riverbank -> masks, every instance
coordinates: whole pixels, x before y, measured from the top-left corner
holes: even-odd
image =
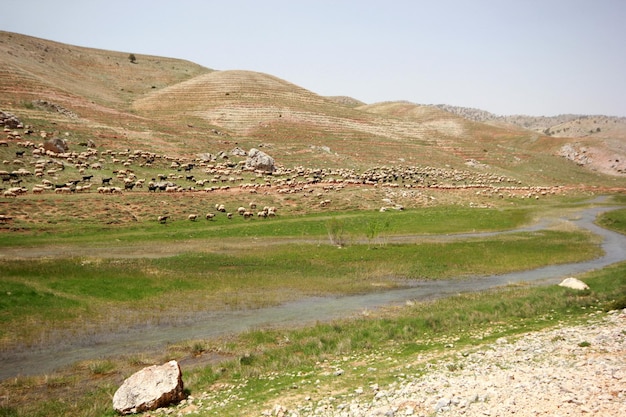
[[[579,210],[558,221],[577,228],[590,231],[601,238],[603,255],[583,262],[565,263],[527,270],[462,280],[431,280],[408,282],[395,289],[383,289],[354,295],[319,297],[306,297],[262,308],[191,312],[181,319],[155,323],[146,319],[147,323],[120,329],[113,328],[84,335],[74,329],[65,337],[29,348],[12,349],[0,353],[0,357],[6,364],[0,371],[0,380],[18,376],[39,375],[67,367],[78,361],[94,360],[104,357],[136,355],[146,351],[160,351],[169,344],[186,340],[215,338],[247,331],[258,327],[303,325],[320,321],[326,322],[343,317],[355,316],[364,311],[377,309],[386,306],[402,304],[408,301],[424,301],[460,293],[475,292],[519,282],[538,283],[554,283],[566,276],[604,267],[610,264],[626,259],[626,240],[623,235],[597,226],[594,222],[597,216],[613,207],[593,207]],[[85,262],[79,259],[80,263],[66,272],[93,266],[99,262],[89,260]],[[489,232],[488,235],[509,235],[511,231]],[[516,241],[511,244],[517,252],[520,243]],[[546,236],[539,238],[541,245],[546,245]],[[475,249],[468,244],[468,253],[472,254]],[[149,265],[143,268],[152,270],[153,266]],[[534,225],[533,230],[544,230]],[[133,281],[138,281],[137,275],[133,275]],[[309,282],[311,278],[297,281]],[[334,257],[338,252],[332,248]],[[482,234],[478,233],[470,236],[476,237]],[[195,281],[194,286],[203,284]],[[545,221],[537,223],[546,226]],[[380,268],[381,260],[375,266]],[[433,239],[440,236],[428,236]],[[441,238],[450,239],[449,235]]]
[[[367,361],[376,362],[384,358],[344,358],[336,363],[318,365],[319,380],[331,373],[335,379],[332,383],[293,386],[291,391],[268,404],[257,414],[263,416],[321,417],[428,416],[433,414],[475,417],[512,415],[519,416],[611,416],[626,415],[626,309],[607,312],[592,312],[587,315],[584,323],[576,325],[564,325],[524,334],[517,338],[501,338],[492,343],[456,349],[451,343],[447,350],[436,355],[416,355],[405,362],[389,358],[389,366],[394,374],[391,383],[345,386],[339,380],[354,378],[352,363]],[[179,415],[192,412],[201,415],[215,415],[225,405],[223,397],[205,392],[186,401],[178,407]],[[170,410],[156,410],[151,415],[172,414]],[[237,388],[231,390],[230,401],[237,401]],[[375,375],[379,370],[370,366],[368,372]]]

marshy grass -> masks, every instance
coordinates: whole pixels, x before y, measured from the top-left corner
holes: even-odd
[[[555,264],[581,261],[598,256],[600,251],[593,237],[585,232],[549,231],[522,233],[446,242],[429,242],[410,244],[390,244],[374,250],[367,244],[353,244],[340,249],[327,244],[278,244],[268,251],[264,246],[254,246],[238,252],[218,253],[196,252],[161,258],[101,259],[94,261],[82,258],[0,261],[0,274],[4,277],[0,284],[0,339],[6,347],[13,343],[38,343],[43,334],[69,329],[80,334],[80,328],[97,331],[144,322],[164,322],[193,311],[265,307],[304,297],[367,293],[407,285],[412,280],[468,279],[474,276],[496,274]]]
[[[307,327],[288,329],[256,329],[237,336],[217,340],[193,341],[181,347],[191,355],[219,352],[226,359],[217,364],[184,369],[185,384],[191,395],[197,396],[208,391],[221,408],[207,411],[206,416],[218,411],[222,415],[256,414],[260,407],[301,386],[310,386],[321,392],[330,389],[336,392],[373,383],[383,384],[398,372],[404,372],[407,366],[413,366],[416,372],[428,372],[419,358],[448,353],[451,345],[456,349],[471,348],[502,337],[510,337],[551,326],[588,320],[590,312],[604,310],[616,298],[626,291],[626,262],[580,276],[592,289],[584,293],[556,286],[537,287],[528,285],[509,286],[483,293],[465,294],[450,298],[382,310],[367,317],[339,320]],[[7,381],[1,385],[2,395],[11,391],[11,398],[24,398],[6,412],[18,411],[20,416],[34,416],[52,410],[59,416],[79,415],[90,416],[112,415],[110,399],[123,375],[129,375],[121,360],[109,373],[95,375],[86,367],[83,375],[69,380],[61,386],[48,388],[48,399],[25,400],[39,383],[35,378]],[[77,397],[73,403],[61,403],[55,395],[68,390]],[[342,369],[350,370],[339,379],[332,375]]]
[[[202,392],[209,386],[220,384],[239,387],[234,393],[231,388],[222,393],[226,406],[218,411],[224,415],[240,415],[242,403],[228,403],[227,396],[238,396],[246,399],[251,413],[256,404],[270,403],[294,387],[310,385],[320,392],[330,389],[336,392],[347,392],[352,387],[384,382],[398,372],[404,372],[407,366],[421,366],[418,358],[447,353],[452,345],[455,350],[469,348],[503,337],[513,338],[527,332],[566,323],[573,323],[588,319],[590,311],[604,310],[616,296],[626,291],[626,262],[579,277],[591,286],[592,291],[582,294],[559,286],[539,287],[518,285],[478,294],[467,294],[445,299],[387,310],[373,317],[334,321],[300,329],[256,330],[248,332],[227,343],[220,344],[219,348],[237,358],[219,366],[186,372],[191,392]],[[339,379],[332,377],[333,369],[346,368],[351,371]],[[218,392],[216,398],[222,398]]]
[[[148,222],[128,227],[82,228],[66,233],[60,240],[79,245],[105,245],[111,241],[154,242],[162,244],[187,239],[205,242],[210,248],[162,258],[117,258],[85,257],[0,261],[0,332],[4,347],[49,342],[45,332],[88,331],[145,322],[175,320],[177,315],[209,308],[226,309],[271,305],[306,296],[362,293],[405,285],[413,279],[466,278],[592,258],[600,254],[596,237],[574,230],[551,230],[466,239],[437,241],[428,237],[432,234],[510,229],[530,221],[535,209],[498,210],[442,207],[433,209],[386,213],[384,227],[373,226],[381,212],[321,213],[308,216],[284,216],[274,222],[219,222],[198,224],[179,222],[164,226]],[[196,340],[178,343],[162,354],[100,359],[67,371],[72,375],[43,378],[17,378],[0,383],[0,396],[10,400],[0,412],[24,416],[53,415],[113,416],[110,399],[125,376],[142,367],[174,358],[202,358],[216,353],[223,358],[218,364],[184,368],[185,384],[193,396],[205,392],[225,399],[220,415],[255,414],[261,405],[304,383],[341,389],[332,373],[342,366],[351,370],[340,379],[345,386],[384,382],[397,366],[416,361],[416,355],[441,353],[450,347],[472,346],[501,337],[577,320],[594,309],[603,310],[618,305],[626,292],[626,263],[582,276],[592,290],[580,293],[559,287],[510,286],[480,294],[470,294],[373,312],[366,316],[294,329],[255,329],[241,335],[215,340]],[[340,218],[351,239],[341,250],[329,244],[327,220]],[[58,243],[54,235],[26,233],[15,242],[2,241],[0,245]],[[427,237],[410,243],[394,243],[389,237],[418,233]],[[266,238],[272,247],[262,244],[232,245],[228,242]],[[225,401],[231,395],[246,399],[235,404]],[[385,237],[385,245],[372,245],[373,238]],[[62,401],[70,392],[74,401]]]

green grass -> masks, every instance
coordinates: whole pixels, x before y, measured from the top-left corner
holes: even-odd
[[[370,232],[372,224],[384,221],[385,227],[379,233],[385,235],[422,234],[442,234],[513,229],[529,221],[532,209],[528,208],[501,210],[446,206],[385,213],[374,211],[331,212],[306,215],[280,215],[280,218],[262,220],[258,219],[245,220],[237,215],[230,221],[222,215],[217,217],[215,221],[200,220],[196,222],[187,221],[184,216],[178,216],[178,221],[160,225],[156,220],[156,214],[142,221],[108,225],[88,219],[79,220],[63,217],[54,220],[55,224],[35,227],[30,226],[18,233],[0,234],[0,247],[43,244],[70,243],[99,243],[120,240],[127,243],[157,240],[170,241],[188,239],[201,239],[287,237],[327,239],[328,223],[331,219],[340,219],[348,236],[353,239],[364,239]],[[188,211],[202,214],[210,209],[193,206]],[[83,200],[77,198],[76,203],[84,204]]]
[[[374,212],[322,213],[306,216],[285,216],[271,221],[202,223],[181,222],[165,225],[146,223],[128,227],[104,227],[102,233],[104,241],[126,239],[164,244],[177,239],[204,239],[209,250],[158,258],[103,259],[98,257],[0,261],[0,333],[6,347],[18,342],[37,343],[48,330],[89,329],[157,318],[165,321],[169,315],[210,308],[235,308],[271,305],[302,296],[360,293],[404,285],[406,280],[466,278],[586,259],[600,255],[596,239],[584,232],[553,230],[438,242],[431,234],[478,230],[509,229],[527,222],[534,212],[532,208],[501,210],[441,207],[430,209],[383,213]],[[577,319],[592,307],[599,309],[617,308],[624,303],[626,263],[583,276],[593,290],[580,293],[558,287],[517,286],[383,311],[364,317],[295,329],[252,330],[234,338],[181,342],[171,346],[164,358],[100,359],[72,369],[73,378],[52,377],[42,396],[38,379],[16,379],[0,384],[1,394],[9,391],[16,404],[1,410],[9,415],[31,416],[47,414],[96,416],[112,414],[110,398],[124,375],[149,363],[216,352],[234,359],[215,365],[185,370],[185,385],[195,397],[205,391],[224,403],[216,413],[228,415],[258,414],[260,405],[274,400],[293,387],[319,380],[322,388],[336,389],[337,379],[320,372],[349,359],[357,379],[342,378],[346,386],[382,382],[393,372],[386,359],[411,362],[418,353],[439,352],[448,343],[461,347]],[[387,222],[376,234],[381,238],[413,233],[426,235],[415,243],[372,244],[371,222],[379,221],[381,213]],[[327,220],[339,218],[349,232],[349,243],[341,249],[328,244]],[[87,228],[66,235],[67,241],[87,245],[97,244],[99,234]],[[245,237],[267,239],[272,246],[253,244],[238,249],[225,243]],[[54,235],[40,239],[36,235],[30,242],[56,242]],[[69,391],[76,393],[73,402],[59,401]],[[215,383],[237,388],[233,391],[213,389]],[[228,400],[232,392],[242,401]],[[301,237],[317,236],[315,243]],[[372,374],[368,368],[381,370]]]
[[[626,235],[626,209],[617,209],[604,213],[599,217],[597,222],[604,227],[621,233]],[[619,199],[622,200],[626,200],[626,199]]]
[[[204,415],[239,415],[243,403],[229,402],[227,396],[245,398],[250,410],[254,410],[255,404],[270,404],[295,386],[310,385],[322,391],[346,392],[350,386],[365,386],[372,383],[382,383],[416,359],[415,355],[440,352],[447,345],[454,344],[456,349],[496,340],[501,337],[514,337],[520,334],[566,322],[571,323],[585,319],[590,311],[608,308],[614,300],[626,291],[626,262],[580,277],[592,287],[591,291],[581,293],[556,286],[542,287],[509,287],[479,294],[468,294],[390,311],[378,317],[336,321],[296,330],[257,330],[246,333],[228,345],[221,345],[221,350],[230,347],[230,353],[238,358],[216,367],[187,372],[188,386],[192,393],[205,391],[208,386],[220,381],[238,389],[214,393],[215,402],[223,400],[226,405],[207,411]],[[341,382],[331,377],[324,378],[321,364],[329,364],[324,369],[332,369],[332,365],[350,368],[352,377],[342,377]],[[374,374],[367,369],[378,369]],[[572,341],[573,347],[580,341]]]
[[[595,240],[585,232],[543,231],[438,243],[392,244],[373,248],[365,244],[353,244],[341,249],[327,244],[279,244],[269,250],[263,245],[252,246],[243,251],[215,252],[192,252],[170,257],[117,259],[75,258],[0,261],[0,300],[1,340],[30,343],[38,329],[96,327],[102,323],[117,322],[128,325],[145,318],[165,320],[183,311],[268,306],[303,297],[364,293],[406,285],[406,280],[465,278],[480,275],[489,275],[561,263],[580,261],[598,256],[600,252]],[[179,299],[186,299],[184,305],[179,304]]]

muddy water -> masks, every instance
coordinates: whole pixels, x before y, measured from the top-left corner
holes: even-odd
[[[431,281],[415,282],[404,288],[352,296],[310,298],[261,309],[198,313],[185,322],[166,326],[146,326],[74,340],[68,338],[64,343],[16,352],[1,353],[0,380],[20,375],[36,375],[49,373],[59,368],[66,367],[77,361],[152,351],[160,351],[169,344],[188,339],[202,339],[243,332],[252,329],[279,326],[295,326],[359,315],[364,312],[385,306],[404,304],[408,301],[420,301],[444,297],[465,292],[479,291],[516,282],[531,282],[539,284],[557,283],[565,276],[600,268],[626,259],[626,236],[597,227],[593,222],[598,214],[611,208],[596,207],[579,212],[575,221],[567,219],[580,228],[587,229],[603,238],[602,247],[606,255],[593,260],[579,263],[550,266],[533,270],[460,281]]]

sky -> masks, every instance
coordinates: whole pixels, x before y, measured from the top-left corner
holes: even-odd
[[[2,0],[3,12],[0,16],[0,29],[73,45],[117,51],[185,59],[215,70],[239,69],[267,73],[324,96],[349,96],[369,104],[378,102],[403,100],[419,104],[445,104],[482,109],[498,115],[523,114],[527,115],[596,114],[626,117],[626,0],[219,0]]]

